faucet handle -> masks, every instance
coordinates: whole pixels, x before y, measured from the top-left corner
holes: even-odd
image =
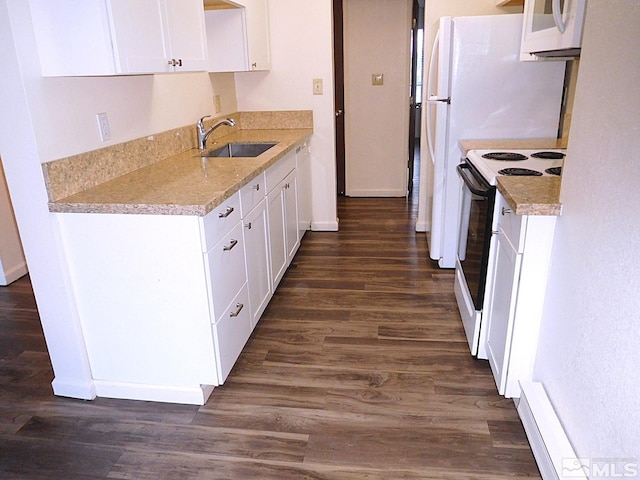
[[[204,120],[208,118],[212,118],[212,115],[206,115],[202,117],[197,122],[199,127],[203,128],[204,126]]]

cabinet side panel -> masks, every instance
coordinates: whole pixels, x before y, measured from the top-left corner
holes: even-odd
[[[198,386],[202,384],[217,384],[204,266],[201,249],[198,217],[173,217],[141,215],[58,214],[66,254],[94,379],[103,381],[171,386]]]

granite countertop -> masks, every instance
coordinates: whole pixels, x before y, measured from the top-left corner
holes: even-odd
[[[498,176],[497,181],[497,188],[514,212],[519,215],[547,215],[560,216],[562,209],[562,205],[560,201],[560,193],[561,179],[557,177],[520,177]],[[566,148],[566,140],[560,139],[491,139],[489,140],[461,140],[459,144],[461,152],[464,156],[469,150],[486,149],[545,149]]]
[[[202,158],[198,149],[192,149],[139,169],[65,198],[48,203],[51,212],[67,213],[147,214],[204,216],[240,189],[253,178],[264,171],[297,145],[310,138],[313,129],[300,129],[240,130],[209,143],[208,149],[213,149],[231,142],[279,142],[273,147],[255,158]]]

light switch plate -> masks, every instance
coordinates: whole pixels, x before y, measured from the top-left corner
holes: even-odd
[[[316,95],[323,95],[323,80],[320,78],[316,78],[314,79],[313,80],[313,94]]]
[[[384,85],[384,74],[379,73],[376,73],[372,74],[372,85],[375,86],[380,86]]]

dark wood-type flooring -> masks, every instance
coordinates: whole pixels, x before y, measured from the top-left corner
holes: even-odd
[[[203,407],[104,399],[91,402],[53,397],[51,387],[52,373],[28,277],[0,290],[0,479],[129,479],[133,480],[184,479],[303,479],[372,480],[541,478],[512,401],[498,396],[487,362],[471,358],[453,296],[453,272],[438,270],[428,258],[425,235],[414,233],[415,203],[404,199],[339,199],[340,232],[309,232],[261,321],[224,386],[215,389],[208,403]]]

